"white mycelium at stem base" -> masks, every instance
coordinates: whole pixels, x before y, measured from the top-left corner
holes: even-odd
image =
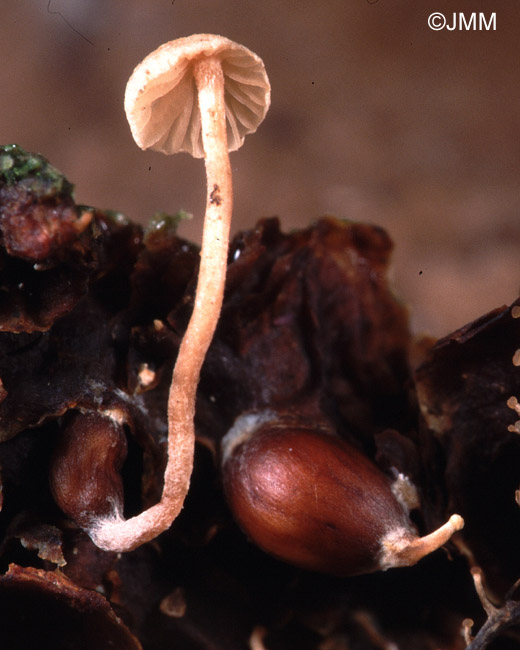
[[[205,54],[191,61],[197,92],[200,115],[200,125],[207,177],[207,196],[198,281],[192,315],[180,347],[173,374],[168,403],[168,460],[165,472],[163,492],[160,502],[137,516],[125,521],[116,507],[113,517],[96,520],[88,532],[95,544],[102,549],[116,551],[129,551],[153,539],[168,528],[181,510],[188,490],[192,471],[195,438],[194,427],[194,412],[197,386],[202,364],[214,333],[222,305],[226,274],[228,245],[232,210],[232,182],[228,148],[224,78],[220,57]],[[262,106],[260,122],[268,107]],[[220,46],[225,39],[214,37]]]

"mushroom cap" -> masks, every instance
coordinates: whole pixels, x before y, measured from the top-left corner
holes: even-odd
[[[150,54],[135,68],[127,84],[124,105],[131,132],[138,146],[145,150],[149,148],[168,154],[184,151],[198,158],[204,157],[201,133],[201,125],[193,67],[193,62],[199,58],[213,56],[221,62],[224,77],[227,135],[229,151],[234,151],[242,145],[245,135],[255,131],[264,118],[270,103],[270,85],[262,60],[248,49],[224,37],[210,34],[198,34],[165,43]]]

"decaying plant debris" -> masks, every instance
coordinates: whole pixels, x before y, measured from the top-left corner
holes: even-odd
[[[438,342],[416,345],[408,329],[406,308],[392,295],[385,278],[393,243],[380,228],[326,218],[301,231],[284,235],[276,219],[265,219],[232,240],[223,314],[203,369],[196,411],[197,450],[191,488],[182,514],[169,531],[132,553],[118,554],[98,550],[82,530],[86,519],[102,514],[108,499],[123,501],[128,517],[158,501],[165,460],[166,400],[173,362],[191,311],[199,249],[176,235],[177,219],[158,215],[145,230],[114,213],[75,205],[70,184],[43,159],[11,145],[0,150],[0,563],[0,647],[74,647],[75,639],[89,639],[85,647],[156,650],[167,648],[236,650],[459,649],[506,649],[518,647],[520,607],[513,585],[520,575],[520,508],[514,497],[520,487],[520,442],[515,405],[520,398],[520,301],[495,311]],[[291,568],[256,549],[235,525],[224,500],[219,472],[220,440],[241,413],[266,408],[296,412],[309,420],[326,417],[340,433],[388,473],[402,472],[417,486],[421,502],[412,517],[421,532],[437,527],[453,510],[461,513],[467,525],[448,546],[413,567],[342,579]],[[421,362],[411,370],[409,359],[420,349]],[[471,570],[479,577],[475,591]]]

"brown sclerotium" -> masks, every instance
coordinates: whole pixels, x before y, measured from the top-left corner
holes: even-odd
[[[82,412],[78,411],[68,416],[52,460],[50,470],[50,485],[55,499],[61,510],[83,528],[88,530],[95,525],[98,518],[121,518],[123,509],[123,484],[119,472],[126,457],[127,443],[122,424],[110,414],[106,415],[91,411]]]
[[[326,428],[322,428],[268,411],[241,415],[222,441],[223,483],[227,499],[236,521],[250,539],[265,551],[282,560],[303,568],[343,576],[365,573],[396,567],[412,565],[447,542],[453,533],[462,528],[464,522],[459,515],[453,515],[446,524],[425,537],[419,537],[409,517],[406,506],[395,496],[390,479],[367,457],[355,447]]]

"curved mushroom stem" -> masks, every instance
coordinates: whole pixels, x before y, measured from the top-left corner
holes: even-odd
[[[198,92],[207,181],[207,198],[200,259],[200,266],[193,311],[179,350],[173,374],[168,403],[168,458],[161,501],[142,513],[125,521],[117,513],[110,519],[98,520],[89,533],[95,544],[102,549],[122,552],[132,550],[168,529],[181,510],[188,490],[193,466],[195,436],[194,429],[195,400],[201,367],[215,330],[222,304],[226,278],[228,246],[232,208],[232,183],[227,141],[224,95],[224,80],[220,62],[215,58],[210,57],[193,63]]]
[[[447,542],[455,532],[462,529],[464,525],[464,520],[460,515],[454,514],[450,518],[444,525],[431,533],[423,537],[418,537],[414,535],[408,530],[404,530],[397,533],[393,533],[384,539],[382,545],[382,550],[379,562],[381,569],[385,569],[406,566],[411,566],[415,564],[424,557],[439,548]]]

